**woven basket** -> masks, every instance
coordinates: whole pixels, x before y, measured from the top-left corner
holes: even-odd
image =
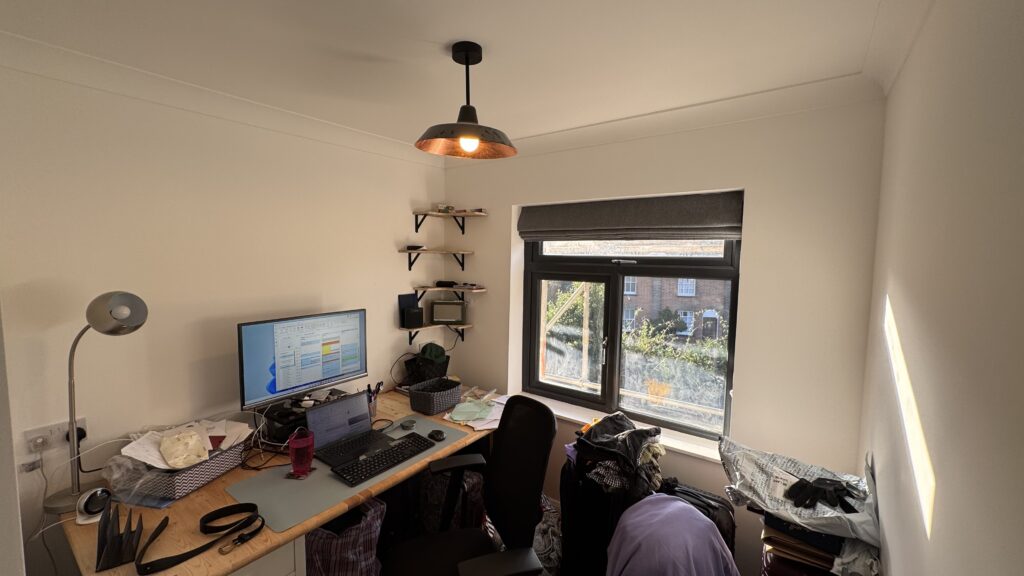
[[[410,407],[415,411],[427,415],[434,415],[452,408],[460,401],[460,383],[446,378],[436,378],[409,386]]]
[[[146,496],[166,500],[177,500],[200,488],[225,473],[240,465],[242,461],[242,454],[245,442],[241,442],[224,451],[218,450],[210,452],[209,459],[180,470],[165,470],[153,469],[143,474],[131,475],[124,477],[123,484],[131,487],[131,497]]]

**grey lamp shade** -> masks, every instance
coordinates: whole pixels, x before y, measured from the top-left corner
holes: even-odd
[[[139,297],[130,293],[118,291],[103,293],[94,299],[87,307],[86,316],[89,326],[98,332],[109,335],[124,335],[135,331],[144,324],[148,316],[148,309],[144,301]]]
[[[458,122],[434,125],[428,128],[415,144],[418,149],[430,153],[440,155],[479,159],[493,159],[511,157],[516,155],[517,151],[506,134],[498,129],[470,122]],[[474,138],[480,140],[477,149],[471,152],[464,151],[459,142],[460,138]]]

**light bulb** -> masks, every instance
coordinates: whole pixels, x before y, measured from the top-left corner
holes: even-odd
[[[462,150],[468,153],[474,152],[478,147],[480,142],[478,138],[466,137],[459,137],[459,144]]]

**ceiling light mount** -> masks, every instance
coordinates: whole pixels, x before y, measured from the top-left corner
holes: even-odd
[[[439,155],[468,158],[487,159],[503,158],[514,156],[517,152],[508,137],[500,130],[479,124],[475,107],[471,105],[470,76],[470,66],[478,64],[482,61],[482,48],[479,44],[469,41],[459,41],[452,45],[452,60],[465,67],[465,82],[466,102],[460,109],[456,123],[439,124],[429,127],[415,144],[417,148],[426,152]]]

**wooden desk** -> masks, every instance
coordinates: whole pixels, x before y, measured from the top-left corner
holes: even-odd
[[[225,556],[212,549],[170,570],[166,574],[197,576],[226,575],[301,537],[321,525],[424,470],[429,462],[449,455],[488,435],[490,431],[475,431],[468,427],[460,427],[469,433],[445,448],[396,473],[382,475],[378,483],[279,534],[266,527],[254,538]],[[143,543],[166,514],[172,518],[168,526],[147,553],[147,560],[160,558],[193,549],[212,538],[198,532],[199,518],[210,511],[237,502],[225,491],[228,486],[261,472],[236,468],[162,511],[134,506],[133,511],[141,512],[144,524]],[[72,522],[64,523],[64,530],[82,575],[94,575],[97,534],[96,524],[80,526]],[[389,392],[379,396],[377,418],[399,419],[411,413],[408,398],[396,392]],[[101,573],[109,576],[136,575],[134,564],[128,564]],[[442,420],[443,414],[431,417],[455,428],[461,425]],[[287,455],[276,456],[272,463],[287,462]],[[321,466],[321,473],[331,473],[327,469]]]

